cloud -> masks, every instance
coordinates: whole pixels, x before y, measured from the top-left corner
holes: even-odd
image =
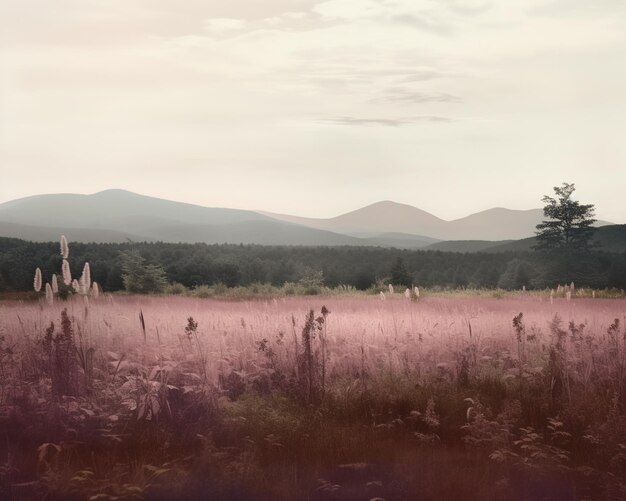
[[[342,116],[323,118],[318,122],[333,125],[366,126],[395,127],[408,125],[416,123],[425,122],[440,123],[454,121],[447,117],[425,115],[420,116],[416,116],[396,118],[370,118],[347,116]]]
[[[442,77],[446,75],[444,72],[436,70],[432,70],[416,70],[410,71],[398,81],[409,83],[407,82],[414,82],[430,80]]]
[[[493,2],[489,0],[449,0],[449,8],[457,14],[467,16],[475,16],[486,13],[488,11],[493,7]]]
[[[427,93],[405,88],[390,88],[385,91],[385,95],[381,97],[373,99],[371,102],[378,103],[384,102],[397,103],[413,103],[417,104],[426,103],[459,103],[462,101],[460,97],[456,95],[448,93]]]
[[[420,13],[416,14],[410,13],[404,13],[391,16],[391,21],[394,23],[406,25],[419,30],[439,35],[451,35],[454,31],[453,25],[440,19],[430,13]]]
[[[204,26],[207,31],[212,34],[219,35],[228,34],[234,32],[239,32],[245,28],[245,21],[241,19],[231,18],[211,18],[205,21]]]
[[[0,1],[0,165],[10,165],[14,172],[33,172],[25,182],[18,175],[0,185],[0,190],[46,191],[57,185],[59,168],[78,181],[86,165],[104,181],[110,170],[141,182],[156,157],[180,167],[182,181],[200,174],[189,158],[205,159],[206,169],[235,182],[269,168],[294,172],[284,191],[295,192],[306,170],[323,163],[335,175],[354,178],[348,164],[375,171],[380,164],[410,165],[416,157],[441,170],[443,184],[456,170],[470,179],[500,174],[506,187],[505,172],[497,166],[505,164],[525,179],[544,178],[549,169],[563,169],[554,182],[580,166],[581,176],[594,164],[592,175],[609,179],[616,176],[626,156],[620,133],[625,128],[626,50],[626,0],[353,0],[184,0],[114,0]],[[272,193],[279,188],[268,183],[258,192]],[[411,185],[410,176],[392,186]],[[236,168],[248,174],[229,177]],[[205,183],[197,182],[193,187],[200,191]]]
[[[330,0],[318,3],[312,10],[328,18],[359,19],[373,18],[380,16],[386,12],[385,6],[381,2],[373,0]]]
[[[293,21],[295,15],[311,13],[320,0],[266,0],[260,1],[240,0],[186,0],[182,3],[169,0],[93,0],[89,1],[59,0],[53,3],[36,0],[21,0],[17,2],[0,2],[0,18],[1,22],[0,37],[5,45],[51,45],[74,46],[122,45],[156,37],[168,37],[202,35],[215,19],[220,28],[232,28],[235,20],[258,27],[268,19],[277,19],[285,16]],[[231,20],[227,27],[221,20]]]
[[[538,2],[528,8],[526,12],[531,16],[544,17],[579,16],[588,18],[597,15],[607,14],[611,16],[622,16],[626,15],[626,3],[622,0],[605,0],[601,1],[575,0],[550,0],[542,2]]]

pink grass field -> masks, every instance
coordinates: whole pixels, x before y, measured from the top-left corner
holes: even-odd
[[[15,499],[262,499],[307,499],[313,501],[372,499],[411,499],[579,500],[581,491],[590,494],[583,499],[625,499],[624,460],[626,428],[622,408],[626,362],[625,299],[554,298],[532,293],[515,293],[500,297],[426,296],[414,302],[400,294],[377,296],[319,296],[248,300],[205,299],[173,296],[127,296],[75,297],[67,301],[0,301],[0,430],[4,427],[6,441],[0,445],[0,498]]]
[[[397,297],[383,301],[376,297],[345,298],[316,296],[265,300],[233,301],[176,297],[107,296],[85,302],[82,298],[48,305],[44,303],[7,301],[0,303],[0,334],[14,342],[37,339],[51,322],[58,324],[62,308],[66,308],[84,342],[96,349],[96,357],[105,355],[107,351],[123,353],[130,350],[158,355],[151,350],[157,346],[168,347],[171,355],[183,355],[190,350],[185,343],[184,329],[190,316],[197,321],[202,347],[207,352],[208,372],[216,383],[218,374],[226,370],[225,361],[234,369],[254,370],[256,360],[261,358],[257,346],[264,338],[271,343],[283,334],[284,362],[289,359],[295,335],[299,336],[308,310],[313,308],[317,315],[324,304],[330,311],[327,323],[329,359],[329,376],[350,372],[361,359],[362,346],[369,369],[393,370],[402,366],[407,370],[419,360],[422,366],[452,363],[459,350],[471,343],[486,357],[515,351],[516,342],[512,322],[513,317],[522,311],[527,329],[537,335],[538,347],[549,341],[548,323],[558,314],[565,326],[571,321],[586,324],[585,335],[602,338],[615,318],[622,319],[626,316],[626,301],[622,299],[555,299],[552,305],[545,297],[533,295],[500,298],[452,297],[427,297],[416,302]],[[142,312],[145,320],[145,340],[139,316]]]

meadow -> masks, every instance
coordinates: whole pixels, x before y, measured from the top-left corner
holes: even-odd
[[[74,296],[66,300],[0,301],[0,495],[1,499],[167,500],[183,495],[189,499],[344,499],[425,500],[446,499],[569,500],[626,498],[626,341],[625,300],[531,293],[407,297],[387,292],[385,296],[347,295],[236,299],[165,296]]]

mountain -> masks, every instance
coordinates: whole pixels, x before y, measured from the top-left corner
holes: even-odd
[[[526,245],[522,242],[507,242],[531,236],[543,215],[540,209],[524,211],[494,208],[451,221],[444,220],[413,206],[387,201],[379,202],[332,218],[320,219],[225,208],[206,207],[141,195],[123,190],[107,190],[91,195],[69,194],[53,194],[28,197],[0,204],[0,236],[19,238],[36,241],[55,240],[63,233],[71,240],[85,242],[162,241],[168,242],[241,243],[272,245],[347,245],[372,246],[476,252],[502,246]]]
[[[416,235],[427,235],[432,238],[439,238],[434,234],[444,225],[445,221],[427,212],[412,206],[389,201],[381,201],[353,211],[328,219],[309,218],[265,212],[260,212],[275,219],[299,224],[310,227],[351,234],[398,233]]]
[[[598,228],[594,237],[594,241],[600,245],[602,250],[609,252],[626,252],[626,224],[621,224],[617,225],[609,225]]]
[[[135,233],[149,227],[156,227],[171,224],[226,224],[252,220],[269,221],[269,217],[255,212],[235,209],[211,208],[190,204],[171,201],[137,194],[123,190],[107,190],[92,195],[64,194],[38,195],[0,204],[0,222],[42,227],[88,229],[106,229],[124,233]]]
[[[36,241],[56,241],[61,233],[74,242],[106,242],[145,241],[260,244],[265,245],[379,246],[388,247],[421,248],[437,241],[431,238],[412,235],[382,234],[365,235],[358,237],[277,220],[256,212],[236,209],[212,208],[149,197],[122,190],[109,190],[90,195],[64,194],[33,196],[0,204],[0,236]]]
[[[502,208],[494,208],[470,215],[466,217],[447,222],[445,230],[448,236],[447,240],[513,240],[527,237],[534,235],[536,227],[543,219],[543,209],[519,210],[514,210]]]
[[[150,228],[141,233],[138,240],[173,242],[200,242],[209,244],[222,243],[233,243],[271,245],[340,246],[350,245],[355,246],[367,245],[361,239],[335,233],[277,221],[266,220],[260,221],[252,220],[227,224],[215,225],[194,224],[190,225],[179,224]]]
[[[484,252],[497,246],[507,244],[511,242],[518,242],[513,240],[499,241],[475,240],[452,240],[448,241],[443,241],[432,244],[426,247],[426,250],[431,250],[447,252],[459,252],[463,253],[470,252]]]
[[[436,243],[428,246],[424,250],[438,250],[454,252],[509,252],[530,251],[536,243],[536,237],[531,237],[523,239],[510,241],[479,241],[475,240],[455,241],[445,241]],[[626,252],[626,224],[619,225],[607,225],[597,228],[592,241],[598,246],[598,250],[609,252]]]
[[[70,240],[76,242],[111,243],[121,243],[130,240],[137,241],[141,240],[136,235],[105,229],[74,228],[66,227],[51,227],[33,226],[0,221],[0,236],[38,242],[55,241],[63,234]]]
[[[335,217],[326,219],[306,218],[281,214],[261,212],[266,215],[283,221],[287,221],[315,228],[355,235],[377,232],[381,233],[394,232],[417,235],[423,235],[440,240],[484,240],[497,241],[522,239],[533,235],[537,224],[543,219],[543,209],[515,210],[500,208],[493,208],[458,219],[449,221],[444,220],[413,206],[388,201],[384,201]],[[600,220],[597,225],[611,224]]]

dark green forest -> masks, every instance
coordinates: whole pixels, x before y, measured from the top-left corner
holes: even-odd
[[[372,247],[289,247],[281,246],[148,243],[96,244],[70,243],[71,250],[69,260],[73,272],[78,273],[86,260],[90,263],[92,276],[106,292],[124,289],[122,277],[122,251],[136,251],[150,264],[160,266],[165,270],[168,280],[190,287],[220,283],[229,287],[244,286],[254,283],[269,283],[279,286],[287,282],[294,282],[321,270],[325,286],[350,285],[363,290],[368,288],[378,280],[394,282],[398,285],[408,282],[425,287],[460,288],[503,288],[508,289],[553,287],[560,283],[574,282],[579,286],[602,288],[609,287],[626,288],[626,253],[593,252],[575,256],[562,257],[530,251],[491,253],[464,253],[406,250]],[[29,291],[32,287],[34,269],[41,267],[45,281],[60,270],[61,262],[57,242],[37,243],[0,237],[0,291]]]

